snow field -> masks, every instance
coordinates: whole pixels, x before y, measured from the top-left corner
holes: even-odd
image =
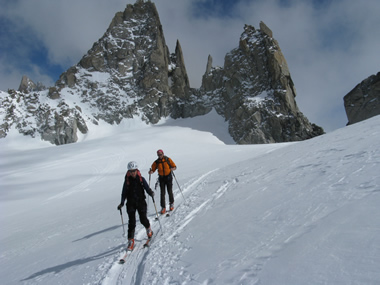
[[[41,144],[27,145],[14,139],[0,141],[1,156],[0,167],[0,224],[4,230],[0,231],[0,276],[5,284],[265,284],[378,284],[380,280],[380,222],[378,218],[380,198],[380,133],[379,116],[371,119],[304,142],[284,144],[239,146],[223,144],[219,138],[224,132],[211,133],[191,125],[191,121],[166,124],[123,132],[106,130],[103,136],[84,139],[80,143],[58,147]],[[175,180],[173,185],[176,210],[171,217],[160,217],[161,226],[154,220],[155,208],[149,200],[149,216],[155,236],[150,249],[141,249],[146,236],[145,229],[137,221],[136,236],[136,247],[123,266],[117,263],[124,251],[126,243],[117,206],[119,202],[126,166],[129,160],[136,160],[144,177],[148,180],[147,172],[159,147],[177,163],[176,177],[183,193],[184,200]],[[123,216],[126,230],[128,218],[123,207]],[[159,210],[159,192],[156,190],[156,205]],[[154,188],[156,173],[149,184]]]

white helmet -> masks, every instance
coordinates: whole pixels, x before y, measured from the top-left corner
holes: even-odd
[[[137,162],[133,161],[132,161],[128,163],[127,168],[129,170],[133,170],[138,169],[138,167]]]

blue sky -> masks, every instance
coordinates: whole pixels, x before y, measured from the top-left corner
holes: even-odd
[[[199,87],[206,68],[207,58],[211,53],[214,66],[223,66],[225,54],[237,46],[245,23],[258,28],[261,20],[273,31],[274,38],[278,41],[287,61],[297,92],[296,101],[301,111],[313,122],[330,131],[345,125],[347,121],[343,104],[343,97],[359,83],[367,77],[380,71],[379,49],[380,45],[380,1],[376,0],[318,0],[223,0],[156,0],[155,3],[159,13],[169,51],[173,52],[178,38],[183,50],[186,66],[192,87]],[[52,86],[62,72],[78,62],[81,58],[104,33],[116,12],[124,10],[126,5],[136,2],[133,0],[0,0],[0,86],[0,90],[17,89],[24,74],[36,82],[41,82],[46,86]]]

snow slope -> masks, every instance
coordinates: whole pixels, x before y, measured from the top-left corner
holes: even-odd
[[[58,147],[15,135],[0,140],[0,226],[0,276],[2,284],[278,284],[380,284],[380,170],[380,115],[368,120],[304,142],[266,145],[227,145],[231,138],[220,127],[218,119],[206,121],[215,123],[214,127],[193,119],[165,122],[160,125],[126,129],[123,125],[101,132],[95,137],[82,138],[82,142]],[[119,202],[126,165],[130,160],[137,160],[144,176],[149,180],[148,170],[159,147],[177,163],[175,191],[176,211],[171,217],[154,221],[155,208],[149,199],[149,217],[156,237],[149,249],[141,249],[146,232],[139,222],[136,231],[136,247],[123,266],[116,262],[124,253],[126,239],[123,235],[120,213],[116,208]],[[154,188],[156,174],[151,177],[150,186]],[[123,219],[127,225],[127,216],[123,207]],[[156,204],[159,208],[159,196],[156,190]]]

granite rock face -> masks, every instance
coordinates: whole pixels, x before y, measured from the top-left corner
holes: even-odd
[[[272,32],[262,21],[258,30],[251,26],[246,25],[240,39],[238,47],[229,52],[225,58],[224,67],[212,67],[212,57],[208,58],[206,72],[203,77],[200,95],[208,98],[208,108],[213,108],[229,122],[229,131],[234,140],[240,144],[285,142],[303,140],[322,134],[323,129],[309,122],[307,118],[300,112],[295,101],[296,91],[284,56],[277,41],[272,36]]]
[[[21,134],[34,136],[39,133],[41,138],[57,145],[62,144],[76,142],[78,138],[78,131],[85,134],[88,130],[87,123],[98,124],[100,119],[110,124],[118,124],[125,118],[139,117],[147,123],[155,124],[163,117],[170,116],[173,99],[173,92],[184,94],[188,92],[189,84],[180,44],[177,42],[176,52],[170,55],[166,45],[159,17],[154,3],[140,0],[133,5],[129,4],[124,11],[116,13],[106,32],[83,57],[77,65],[71,67],[62,74],[54,86],[39,92],[32,92],[37,90],[37,85],[27,78],[23,78],[18,91],[12,90],[6,98],[1,98],[1,112],[5,114],[3,121],[0,125],[0,137],[5,137],[11,126],[15,126]]]
[[[41,91],[47,88],[43,85],[43,84],[39,82],[36,84],[29,78],[28,77],[24,75],[22,78],[18,91],[25,93],[29,93],[35,91]]]
[[[0,128],[0,138],[6,137],[7,133],[11,127],[15,128],[22,134],[34,137],[39,134],[42,139],[58,145],[76,142],[78,138],[78,131],[85,134],[88,130],[79,107],[72,108],[62,100],[53,105],[46,98],[48,91],[23,93],[18,91],[10,90],[7,97],[1,99],[1,111],[3,118]]]
[[[177,40],[174,54],[169,52],[156,6],[150,1],[137,0],[135,4],[128,4],[123,12],[116,13],[105,33],[82,58],[78,63],[64,72],[54,86],[47,88],[34,84],[29,78],[23,78],[18,91],[10,90],[7,96],[1,96],[0,114],[2,114],[0,125],[0,137],[5,137],[12,126],[25,135],[38,136],[56,145],[77,142],[79,133],[88,133],[88,124],[97,125],[101,120],[111,124],[119,124],[122,120],[132,118],[141,120],[148,124],[155,124],[162,118],[187,118],[206,114],[213,109],[228,122],[230,133],[236,143],[243,144],[281,142],[303,140],[323,133],[323,129],[310,123],[299,110],[295,101],[296,93],[286,61],[277,41],[273,37],[272,32],[264,23],[260,23],[260,30],[246,24],[237,47],[228,53],[225,57],[224,67],[212,67],[212,56],[209,56],[201,88],[195,89],[190,87],[181,45]]]
[[[344,105],[348,120],[348,124],[353,124],[367,119],[380,114],[380,71],[375,75],[373,75],[364,80],[359,84],[344,97]]]
[[[161,23],[154,3],[141,1],[137,1],[134,5],[128,4],[124,12],[116,13],[104,36],[98,40],[77,65],[73,67],[63,74],[56,85],[61,90],[65,89],[80,96],[82,101],[90,105],[91,115],[95,120],[103,120],[111,124],[118,123],[125,118],[132,118],[139,115],[146,123],[156,123],[163,117],[169,116],[173,92],[183,92],[189,86],[181,48],[177,41],[176,54],[170,55],[166,45]]]

